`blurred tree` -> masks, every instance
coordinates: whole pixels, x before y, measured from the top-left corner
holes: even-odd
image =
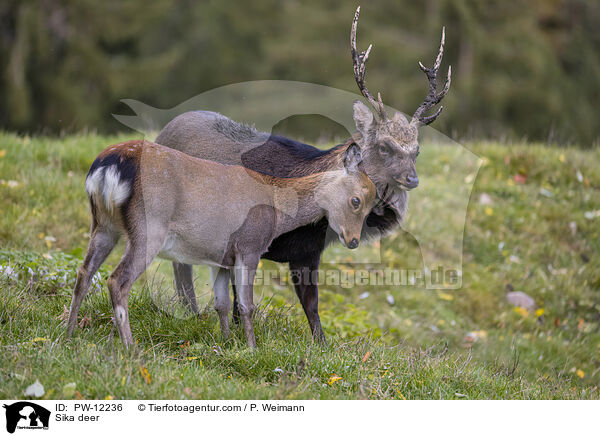
[[[109,114],[124,111],[118,100],[131,97],[159,107],[171,107],[203,91],[230,83],[261,79],[279,79],[308,81],[355,91],[349,51],[349,29],[356,1],[310,0],[202,1],[82,0],[3,0],[0,4],[0,128],[53,133],[88,128],[111,132],[121,127]],[[447,108],[435,127],[455,137],[514,137],[590,146],[600,135],[596,112],[600,87],[600,3],[593,0],[427,0],[423,2],[373,0],[363,5],[358,42],[363,49],[374,43],[367,76],[370,89],[382,92],[385,103],[411,114],[425,96],[427,83],[416,62],[431,63],[436,52],[442,24],[447,27],[447,46],[444,65],[453,64],[453,86],[444,104]],[[306,134],[310,127],[305,120],[297,126]]]

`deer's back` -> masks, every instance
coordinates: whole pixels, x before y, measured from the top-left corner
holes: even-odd
[[[285,137],[258,131],[248,126],[234,121],[220,114],[206,111],[186,112],[175,118],[164,128],[156,139],[157,143],[193,156],[225,164],[241,165],[260,173],[278,177],[298,177],[339,168],[341,164],[341,157],[345,149],[343,145],[324,151],[312,146]]]
[[[298,203],[296,192],[290,188],[282,188],[266,183],[262,176],[241,166],[226,165],[193,157],[178,151],[144,141],[130,141],[108,147],[97,158],[91,168],[86,185],[96,213],[101,222],[110,221],[130,237],[135,237],[142,233],[167,234],[164,248],[161,252],[163,257],[193,263],[210,263],[221,264],[231,244],[252,245],[262,253],[275,235],[275,215],[280,210],[291,215]],[[245,240],[248,234],[261,234],[260,240]],[[107,196],[106,192],[117,192]]]

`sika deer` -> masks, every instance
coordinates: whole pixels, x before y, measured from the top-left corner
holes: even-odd
[[[298,178],[280,178],[260,174],[241,166],[225,165],[192,157],[178,151],[145,141],[131,141],[108,147],[98,156],[91,167],[85,183],[91,206],[92,218],[91,239],[85,260],[79,271],[71,305],[68,323],[68,335],[72,335],[80,305],[88,289],[90,280],[123,233],[127,239],[127,245],[121,261],[108,280],[115,322],[121,338],[126,345],[133,344],[128,315],[128,295],[134,282],[157,256],[186,264],[207,264],[212,266],[216,307],[224,337],[229,337],[228,313],[230,308],[228,287],[232,271],[238,294],[239,311],[248,344],[252,347],[257,346],[252,325],[254,275],[260,258],[275,238],[298,227],[308,225],[325,217],[347,247],[356,249],[360,239],[363,220],[371,208],[375,197],[375,186],[359,168],[361,157],[359,148],[355,145],[338,154],[337,170],[321,172]]]
[[[449,90],[451,77],[450,67],[443,89],[437,93],[437,73],[442,61],[445,38],[443,30],[439,51],[433,67],[427,68],[419,64],[429,80],[429,92],[424,101],[416,110],[410,122],[399,112],[389,119],[379,93],[377,101],[365,86],[366,65],[372,46],[360,54],[357,48],[357,26],[360,6],[354,16],[350,37],[354,74],[358,88],[374,109],[378,119],[360,100],[354,103],[354,118],[358,134],[350,138],[343,144],[326,151],[283,137],[257,131],[214,112],[201,111],[184,113],[171,121],[157,137],[156,142],[194,156],[228,164],[241,164],[254,171],[279,177],[301,176],[339,168],[339,156],[355,143],[362,149],[364,170],[375,184],[377,191],[377,205],[367,216],[363,229],[363,236],[384,235],[399,226],[405,215],[409,190],[416,188],[419,183],[415,165],[419,153],[418,126],[432,123],[441,114],[442,106],[431,117],[424,114],[442,100]],[[295,289],[304,309],[315,339],[325,341],[318,311],[318,290],[315,278],[319,267],[321,254],[328,243],[326,218],[277,237],[262,257],[279,262],[288,262],[295,281]],[[173,262],[177,290],[188,307],[197,312],[191,266]],[[234,285],[234,320],[237,314],[236,290]]]

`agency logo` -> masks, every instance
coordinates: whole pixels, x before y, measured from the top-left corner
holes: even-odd
[[[16,429],[48,429],[51,412],[45,408],[34,403],[25,401],[21,401],[8,405],[2,405],[6,410],[6,428],[9,433],[14,433]]]

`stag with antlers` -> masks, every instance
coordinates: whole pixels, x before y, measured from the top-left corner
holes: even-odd
[[[198,157],[211,159],[228,164],[241,162],[249,169],[276,177],[299,177],[339,169],[343,164],[343,156],[352,144],[359,145],[363,155],[362,168],[375,184],[378,200],[364,222],[362,236],[382,236],[397,228],[404,218],[408,197],[408,191],[417,187],[419,182],[415,165],[419,153],[418,126],[432,123],[441,113],[442,107],[427,117],[426,112],[433,108],[444,98],[450,87],[451,71],[449,67],[445,84],[441,91],[437,92],[437,73],[442,61],[445,35],[443,30],[439,51],[433,67],[427,68],[419,63],[429,82],[429,91],[425,99],[415,112],[410,122],[398,111],[389,119],[380,94],[376,100],[365,85],[366,66],[372,47],[360,53],[357,48],[357,26],[360,8],[358,8],[353,19],[351,34],[351,51],[356,82],[360,91],[374,109],[375,114],[359,99],[353,104],[353,115],[358,132],[341,145],[324,152],[309,145],[278,136],[252,130],[220,114],[207,111],[187,112],[173,119],[157,137],[156,142]],[[289,263],[296,292],[304,309],[314,337],[318,341],[325,341],[319,315],[317,276],[321,255],[327,244],[337,239],[328,229],[328,219],[324,218],[314,223],[302,226],[277,237],[261,257],[275,261]],[[197,312],[191,265],[174,262],[174,268],[177,290],[190,309]],[[234,320],[238,318],[236,290],[234,285]],[[248,143],[259,144],[248,151]]]

